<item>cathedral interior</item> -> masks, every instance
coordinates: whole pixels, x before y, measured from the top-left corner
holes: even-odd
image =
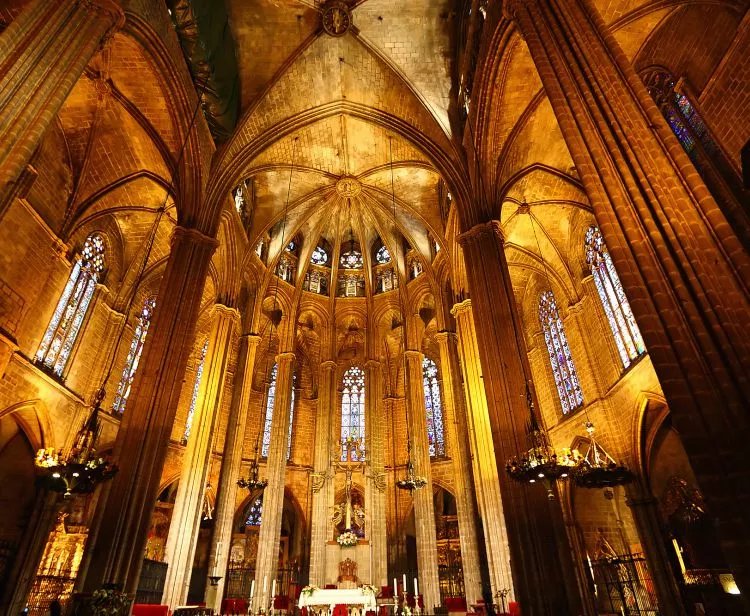
[[[632,615],[750,614],[750,256],[750,0],[0,0],[0,464],[0,614],[21,614],[132,614],[304,613],[357,596],[379,616],[419,614]],[[123,603],[120,611],[96,611],[100,594]]]

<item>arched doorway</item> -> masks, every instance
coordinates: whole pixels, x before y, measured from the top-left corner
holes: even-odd
[[[434,491],[434,499],[440,593],[442,600],[451,597],[465,597],[462,561],[456,502],[453,494],[443,488],[439,487]]]

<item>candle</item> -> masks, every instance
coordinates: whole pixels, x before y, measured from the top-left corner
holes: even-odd
[[[251,587],[250,596],[251,600],[254,596],[254,592],[255,582],[254,578],[251,583]]]
[[[267,576],[264,576],[263,589],[263,594],[265,595],[267,591]]]
[[[402,577],[402,590],[405,594],[407,592],[406,579],[406,574],[403,574]]]
[[[272,593],[271,591],[272,597],[274,597],[276,596],[276,579],[273,579],[272,582]]]
[[[417,596],[419,595],[418,586],[418,581],[416,577],[414,579],[414,592],[415,596]]]
[[[397,582],[397,578],[395,577],[394,576],[393,583],[394,597],[398,598],[398,591]]]

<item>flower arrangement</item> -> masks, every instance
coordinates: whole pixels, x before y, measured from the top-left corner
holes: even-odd
[[[126,616],[130,610],[132,599],[128,595],[118,588],[114,587],[106,587],[93,592],[91,604],[91,612],[93,616]]]
[[[312,594],[320,589],[318,586],[314,585],[307,585],[301,589],[300,594],[304,596],[311,596]]]
[[[369,596],[375,596],[377,592],[377,588],[375,586],[368,584],[363,584],[361,588],[364,595]]]
[[[338,536],[337,541],[340,546],[345,547],[351,547],[356,545],[358,541],[358,536],[351,529],[347,529],[342,533]]]

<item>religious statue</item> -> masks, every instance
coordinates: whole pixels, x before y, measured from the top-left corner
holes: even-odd
[[[345,472],[345,501],[336,505],[333,509],[332,521],[337,527],[344,520],[344,531],[357,529],[357,536],[363,536],[366,513],[361,503],[353,503],[352,491],[354,471],[364,470],[366,463],[364,452],[357,440],[347,441],[342,446],[346,457],[345,461],[339,461],[337,452],[333,459],[333,466]]]

